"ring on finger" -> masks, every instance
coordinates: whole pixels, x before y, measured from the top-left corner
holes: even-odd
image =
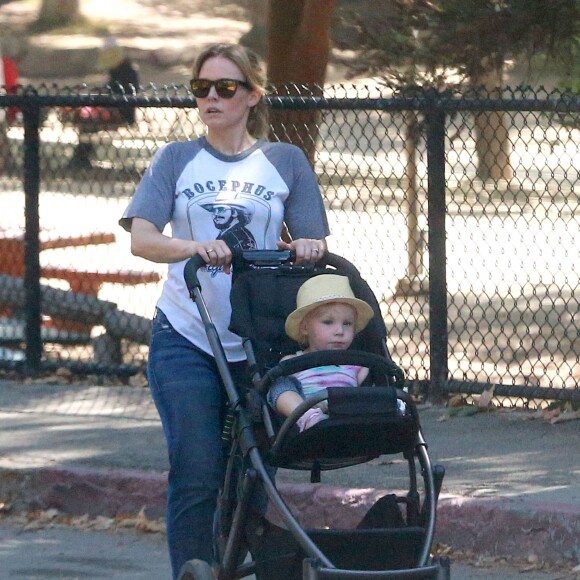
[[[212,252],[215,253],[215,250],[211,248],[206,251],[208,254]]]

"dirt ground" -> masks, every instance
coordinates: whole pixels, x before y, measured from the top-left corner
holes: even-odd
[[[30,35],[26,29],[36,18],[41,0],[26,2],[15,0],[0,7],[0,39],[3,53],[12,56],[21,64],[21,84],[55,83],[62,85],[81,81],[89,83],[100,80],[103,75],[88,65],[86,74],[67,74],[74,67],[66,66],[72,52],[92,48],[97,51],[106,36],[114,36],[140,67],[142,84],[180,84],[190,78],[190,65],[202,46],[219,41],[236,41],[251,28],[245,0],[237,2],[220,2],[213,0],[173,0],[160,4],[152,0],[125,0],[118,2],[111,0],[81,0],[81,11],[86,20],[85,24],[64,34],[55,33]],[[29,66],[33,48],[38,46],[45,50],[46,60],[43,66]],[[36,71],[29,75],[28,70]]]
[[[85,24],[64,34],[55,33],[31,35],[27,30],[37,16],[41,0],[15,0],[0,6],[0,41],[3,53],[15,57],[21,66],[21,83],[37,85],[45,83],[71,86],[80,82],[99,83],[103,75],[87,66],[86,74],[67,74],[75,67],[67,66],[67,58],[74,58],[67,51],[78,51],[92,47],[96,52],[106,36],[114,36],[138,65],[143,85],[153,84],[159,86],[186,83],[190,77],[191,63],[203,47],[214,42],[236,42],[252,31],[252,22],[264,18],[263,12],[255,9],[265,0],[172,0],[162,3],[151,0],[81,0],[81,11],[86,20]],[[342,82],[346,77],[346,69],[342,63],[344,52],[334,48],[326,79],[331,83]],[[33,56],[31,46],[46,50],[39,56]],[[253,48],[259,48],[252,34]],[[39,58],[43,61],[39,67]]]

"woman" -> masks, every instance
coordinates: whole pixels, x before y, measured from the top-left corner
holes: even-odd
[[[131,232],[131,252],[152,261],[170,264],[153,323],[148,369],[148,378],[167,441],[170,464],[167,505],[167,534],[174,579],[185,562],[193,557],[212,562],[212,522],[224,466],[220,440],[225,394],[197,308],[189,297],[183,278],[183,266],[189,257],[200,255],[208,266],[199,272],[204,298],[220,336],[236,385],[245,380],[245,357],[239,337],[228,331],[231,252],[210,208],[228,208],[245,217],[244,224],[259,249],[291,249],[296,253],[296,263],[317,261],[326,250],[327,222],[317,182],[304,154],[294,145],[266,142],[262,137],[267,133],[264,81],[257,57],[243,46],[226,44],[209,47],[196,59],[191,86],[208,135],[194,141],[169,143],[156,154],[121,221],[121,225]],[[279,240],[285,223],[292,238],[291,243]],[[171,225],[172,235],[162,233],[167,224]]]

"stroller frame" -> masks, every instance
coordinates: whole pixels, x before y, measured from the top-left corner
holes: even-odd
[[[320,363],[317,357],[309,354],[284,361],[264,374],[259,371],[250,340],[243,339],[254,386],[260,395],[258,399],[240,393],[231,376],[223,347],[204,300],[197,270],[206,264],[198,255],[186,262],[184,275],[190,296],[197,306],[226,392],[228,404],[224,436],[232,439],[223,487],[219,497],[214,530],[215,549],[220,564],[217,570],[202,560],[191,560],[182,567],[178,580],[230,580],[247,577],[256,573],[259,580],[279,580],[273,575],[260,575],[258,560],[247,561],[248,533],[263,534],[263,518],[254,513],[251,507],[255,493],[260,485],[271,506],[282,520],[286,533],[290,534],[304,556],[302,560],[302,576],[303,580],[362,579],[422,579],[445,580],[450,578],[450,564],[447,558],[432,558],[430,554],[435,530],[436,505],[444,474],[443,466],[432,466],[418,421],[418,414],[412,398],[402,389],[404,377],[391,358],[385,343],[384,356],[354,351],[327,351],[323,352],[325,364],[358,364],[365,366],[377,365],[384,371],[386,367],[395,385],[397,397],[404,401],[417,426],[414,449],[404,453],[409,469],[409,486],[406,498],[397,497],[399,502],[405,503],[406,524],[421,528],[422,544],[414,566],[395,569],[348,569],[337,567],[313,537],[300,524],[277,489],[271,471],[262,456],[263,438],[255,430],[256,414],[260,412],[266,434],[271,443],[270,455],[275,457],[298,419],[304,412],[326,398],[324,392],[305,401],[285,420],[277,433],[263,396],[276,377],[293,373]],[[272,269],[291,263],[292,255],[288,251],[270,250],[249,250],[234,258],[234,272],[239,266]],[[352,264],[339,256],[328,254],[324,264],[338,269],[358,273]],[[367,457],[364,453],[361,459],[333,460],[322,468],[333,469],[360,463]],[[423,503],[418,490],[416,460],[419,465],[424,487]],[[290,469],[310,469],[311,462],[290,462]],[[240,459],[245,466],[240,469]],[[313,470],[313,480],[317,481]]]

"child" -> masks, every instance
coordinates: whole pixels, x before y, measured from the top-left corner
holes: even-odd
[[[364,301],[355,298],[347,278],[339,275],[324,274],[310,278],[300,288],[297,294],[297,308],[286,318],[285,329],[288,336],[304,346],[304,350],[282,358],[285,360],[301,354],[326,350],[344,350],[348,349],[357,333],[364,329],[374,315],[372,308]],[[359,386],[368,374],[368,368],[351,365],[328,365],[305,370],[288,377],[284,377],[275,382],[268,394],[268,403],[281,414],[287,416],[307,398],[327,387],[348,387]],[[296,423],[301,431],[328,417],[324,412],[325,406],[317,406],[304,413]]]

